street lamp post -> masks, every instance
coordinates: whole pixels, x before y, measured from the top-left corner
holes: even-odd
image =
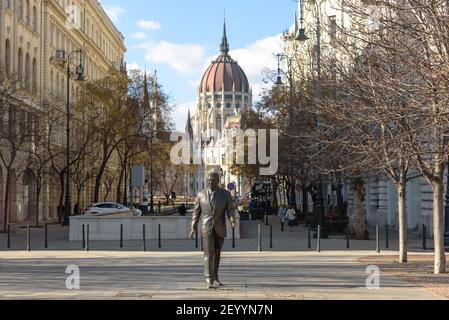
[[[317,63],[317,84],[316,97],[318,101],[321,101],[321,21],[320,16],[321,10],[321,6],[324,0],[318,0],[314,2],[316,9],[316,35],[317,43],[316,47]],[[324,227],[325,218],[324,207],[323,181],[321,175],[320,175],[318,179],[317,191],[314,203],[314,209],[316,224],[321,226],[320,234],[321,238],[327,238],[328,236],[326,229]],[[303,27],[303,8],[301,2],[301,27],[295,40],[302,42],[308,40],[307,36],[305,34],[305,30]],[[320,125],[318,119],[317,123],[317,127],[319,130]],[[316,237],[318,233],[314,233],[314,237]]]
[[[65,61],[67,64],[67,86],[66,119],[66,179],[65,206],[64,215],[62,223],[63,226],[67,226],[70,222],[69,218],[71,214],[71,185],[70,180],[71,180],[70,157],[70,138],[71,133],[70,124],[70,79],[72,75],[76,75],[76,81],[84,81],[84,69],[82,61],[83,56],[84,52],[80,49],[79,50],[75,50],[69,53]],[[72,55],[78,53],[80,56],[80,63],[72,73],[71,66],[71,61]],[[64,57],[65,55],[65,51],[60,51]]]
[[[288,172],[290,176],[290,192],[288,201],[289,205],[293,205],[296,211],[296,181],[294,173],[294,169],[292,153],[289,151],[288,160],[288,164],[289,168]],[[290,103],[288,113],[289,120],[288,125],[288,134],[292,134],[293,124],[293,77],[290,63],[288,63],[288,71],[289,93]],[[283,86],[282,75],[281,77],[282,71],[280,67],[280,59],[287,56],[281,53],[277,54],[278,62],[277,79],[275,83],[276,86]]]

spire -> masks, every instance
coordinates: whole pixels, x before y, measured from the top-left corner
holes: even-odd
[[[297,13],[295,10],[294,25],[294,35],[296,35],[298,31],[298,24]]]
[[[221,53],[224,55],[228,55],[229,51],[229,46],[226,33],[226,20],[224,20],[223,31],[222,41],[220,47]]]
[[[144,89],[143,96],[143,107],[145,110],[145,112],[149,112],[150,107],[150,100],[148,88],[147,74],[145,69],[144,78],[143,91]]]
[[[186,127],[186,132],[189,136],[190,140],[194,139],[193,138],[193,129],[191,121],[190,108],[188,111],[188,117]]]

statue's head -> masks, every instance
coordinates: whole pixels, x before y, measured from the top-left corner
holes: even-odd
[[[213,172],[209,174],[208,179],[208,185],[211,190],[217,190],[219,186],[220,181],[220,177],[218,173]]]

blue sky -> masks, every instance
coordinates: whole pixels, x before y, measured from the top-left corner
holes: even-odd
[[[224,10],[226,11],[227,30],[231,56],[237,60],[246,73],[253,87],[255,101],[264,87],[262,72],[264,68],[276,69],[276,59],[273,55],[281,50],[281,42],[279,38],[281,32],[292,25],[294,13],[297,3],[293,0],[230,0],[224,1],[200,0],[101,0],[102,5],[118,28],[125,35],[127,48],[126,61],[129,68],[145,68],[151,71],[157,70],[159,81],[171,98],[171,102],[177,106],[173,117],[178,129],[184,129],[188,109],[194,112],[198,85],[202,75],[212,60],[218,53],[222,34]]]

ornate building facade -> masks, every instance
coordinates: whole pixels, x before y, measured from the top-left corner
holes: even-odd
[[[316,55],[317,37],[316,33],[318,17],[321,25],[320,34],[320,47],[322,55],[336,54],[332,51],[336,44],[331,39],[338,34],[339,30],[351,27],[351,19],[345,9],[345,0],[325,0],[320,2],[300,1],[298,9],[299,15],[295,14],[294,25],[285,33],[283,38],[286,43],[288,55],[296,55],[302,67],[301,72],[295,72],[300,76],[305,76],[304,72],[316,73]],[[372,227],[378,225],[382,227],[387,225],[394,229],[398,229],[398,213],[396,188],[384,175],[365,178],[365,195],[364,204],[367,226]],[[422,234],[422,224],[427,225],[428,235],[433,236],[433,195],[432,188],[424,177],[416,170],[410,170],[409,176],[413,178],[408,182],[406,191],[407,197],[406,203],[408,219],[408,230]],[[347,206],[347,212],[351,223],[354,219],[354,191],[351,184],[346,184],[343,188],[343,200]],[[336,193],[331,186],[325,186],[324,199],[326,210],[330,206],[336,206]],[[308,39],[300,44],[295,40],[300,28],[305,28]],[[365,22],[368,27],[375,26],[376,21],[371,17]],[[299,205],[303,199],[298,196]],[[447,181],[445,181],[445,188],[447,191]],[[445,177],[447,172],[447,168],[445,168]],[[367,3],[367,8],[371,3]]]
[[[220,54],[206,70],[201,80],[197,96],[197,105],[194,115],[189,117],[186,131],[191,137],[194,146],[194,153],[201,153],[205,161],[198,165],[196,171],[186,176],[187,193],[190,197],[195,196],[198,192],[206,187],[207,173],[212,172],[219,172],[222,178],[222,185],[235,184],[235,194],[243,195],[248,188],[243,178],[233,174],[231,169],[232,163],[226,160],[228,145],[226,134],[227,130],[240,128],[241,118],[242,113],[252,108],[252,90],[245,72],[229,54],[229,45],[226,32],[226,24],[223,25],[223,34],[220,49]]]
[[[83,60],[85,80],[95,80],[104,77],[111,68],[123,69],[125,51],[124,38],[111,21],[97,0],[1,0],[0,5],[0,67],[9,75],[16,77],[20,84],[20,96],[16,97],[14,108],[10,109],[9,119],[18,119],[13,125],[19,127],[24,120],[31,127],[35,126],[34,115],[44,113],[43,106],[51,104],[57,112],[66,113],[67,85],[66,64],[61,62],[57,55],[57,50],[64,50],[66,54],[75,50],[82,49],[85,54]],[[12,172],[13,180],[10,186],[11,193],[9,199],[9,223],[26,223],[35,220],[35,184],[36,176],[33,170],[25,168],[27,155],[21,153]],[[59,182],[56,174],[51,174],[42,191],[39,208],[41,221],[51,221],[57,219],[57,208],[59,201]],[[3,216],[6,168],[0,164],[0,216]],[[65,122],[60,122],[58,126],[54,142],[60,146],[65,148]],[[76,81],[71,81],[70,96],[72,103],[80,93]],[[85,193],[84,201],[89,205],[90,197],[89,192]],[[79,55],[74,57],[74,62],[79,61]]]

